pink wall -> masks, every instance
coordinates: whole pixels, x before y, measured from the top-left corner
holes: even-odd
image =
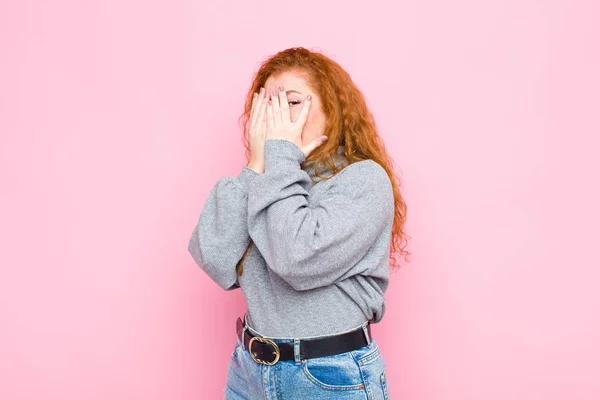
[[[369,5],[364,2],[282,2],[126,1],[63,1],[16,1],[0,3],[0,267],[0,399],[216,399],[222,396],[228,357],[235,342],[234,319],[246,309],[241,292],[223,292],[204,275],[187,253],[187,241],[211,186],[222,176],[237,173],[245,161],[237,121],[251,77],[260,59],[296,44],[322,50],[345,66],[365,93],[390,150],[403,172],[414,261],[393,277],[385,319],[373,329],[387,359],[392,398],[416,400],[600,399],[600,313],[598,236],[600,100],[600,6],[591,1],[425,1]]]

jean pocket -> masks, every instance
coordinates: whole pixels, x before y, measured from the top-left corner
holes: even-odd
[[[358,365],[365,384],[365,388],[367,395],[367,399],[372,400],[384,400],[389,399],[388,390],[386,368],[386,362],[374,338],[369,345],[351,352]]]
[[[307,379],[315,385],[323,389],[330,390],[360,390],[364,389],[364,384],[359,366],[350,352],[323,357],[311,358],[302,361],[302,369]]]
[[[381,353],[376,341],[373,338],[370,344],[359,349],[355,350],[351,352],[357,363],[361,366],[369,364],[374,362],[381,358]]]

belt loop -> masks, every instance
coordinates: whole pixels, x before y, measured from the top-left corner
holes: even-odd
[[[245,324],[244,327],[242,331],[241,337],[241,341],[242,349],[245,350],[245,340],[244,336],[247,329],[247,327]]]
[[[298,365],[301,363],[300,350],[300,339],[296,338],[294,338],[294,357],[296,365]]]
[[[244,325],[242,332],[242,339],[241,337],[242,345],[242,349],[246,350],[245,345],[245,340],[244,335],[247,329],[248,329],[247,318],[247,312],[245,312],[244,315],[243,319]]]
[[[368,332],[367,326],[369,323],[369,321],[366,322],[366,323],[362,325],[362,327],[367,343],[367,345],[370,345],[371,343],[371,339]]]

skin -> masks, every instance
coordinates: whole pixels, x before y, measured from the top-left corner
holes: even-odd
[[[247,166],[259,173],[264,173],[264,141],[271,139],[283,139],[288,140],[297,145],[307,156],[327,138],[324,134],[325,129],[326,117],[322,110],[320,98],[309,87],[307,83],[301,75],[293,71],[289,71],[268,78],[264,86],[259,92],[254,94],[250,120],[250,160]]]

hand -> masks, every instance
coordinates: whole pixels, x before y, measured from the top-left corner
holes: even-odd
[[[327,136],[322,136],[315,139],[305,146],[302,145],[302,132],[307,119],[311,103],[312,96],[308,95],[298,118],[295,122],[291,122],[291,116],[288,104],[287,95],[283,86],[280,86],[278,95],[271,94],[267,107],[266,114],[266,140],[271,139],[284,139],[290,141],[298,146],[304,153],[306,157],[316,148],[327,140]]]
[[[265,113],[268,97],[264,87],[260,89],[258,94],[254,92],[249,124],[250,127],[249,132],[250,156],[250,160],[247,167],[259,173],[264,173],[264,143],[266,139],[266,113]]]

